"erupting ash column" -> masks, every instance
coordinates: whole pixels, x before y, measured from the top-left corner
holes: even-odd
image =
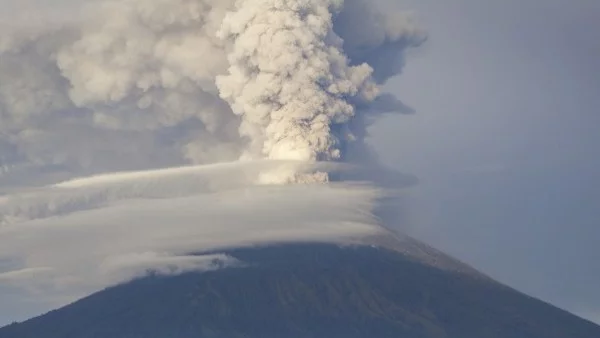
[[[378,96],[378,89],[371,77],[373,69],[365,63],[352,67],[343,50],[343,40],[333,31],[333,16],[343,7],[343,1],[335,0],[246,0],[237,2],[235,10],[226,15],[218,35],[233,45],[228,57],[230,65],[227,75],[216,77],[221,97],[231,104],[233,111],[242,117],[240,131],[242,135],[249,138],[251,144],[244,155],[249,158],[290,159],[308,161],[341,160],[343,143],[353,140],[353,135],[347,126],[356,113],[355,104],[370,102]]]

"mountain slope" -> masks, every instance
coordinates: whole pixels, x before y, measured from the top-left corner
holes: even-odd
[[[524,295],[471,271],[441,268],[397,251],[366,246],[341,246],[321,244],[299,244],[232,250],[229,254],[244,262],[246,266],[203,273],[193,273],[172,277],[151,276],[105,290],[58,310],[20,324],[16,324],[0,329],[0,338],[144,338],[233,337],[288,338],[304,337],[325,338],[397,337],[506,338],[583,338],[600,337],[600,327],[547,304]]]

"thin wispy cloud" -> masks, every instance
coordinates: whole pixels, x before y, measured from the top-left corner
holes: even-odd
[[[67,182],[31,191],[33,200],[16,195],[7,197],[12,211],[19,215],[0,227],[0,260],[14,262],[0,273],[0,285],[22,288],[22,292],[35,293],[41,303],[58,296],[62,303],[119,282],[123,282],[152,270],[164,273],[179,273],[192,270],[205,270],[237,263],[226,256],[190,256],[190,254],[234,247],[274,243],[305,241],[346,242],[384,233],[373,213],[378,199],[384,196],[381,190],[364,184],[339,183],[299,185],[261,184],[261,175],[282,166],[281,162],[239,163],[111,175]]]

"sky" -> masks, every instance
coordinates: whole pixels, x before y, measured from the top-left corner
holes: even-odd
[[[600,41],[596,35],[600,30],[600,2],[593,0],[523,0],[481,1],[471,0],[419,1],[403,0],[401,6],[415,10],[430,35],[425,46],[411,54],[403,74],[387,85],[417,112],[413,116],[381,120],[371,131],[372,139],[383,161],[400,170],[416,174],[421,182],[413,190],[412,233],[511,286],[600,323],[600,270],[598,263],[600,256],[600,166]]]
[[[408,52],[403,72],[384,86],[415,111],[414,115],[390,116],[371,127],[369,140],[383,163],[419,179],[409,191],[408,214],[398,227],[470,264],[506,284],[600,323],[600,269],[596,268],[600,250],[595,243],[600,236],[600,178],[596,148],[600,143],[600,42],[594,33],[600,30],[600,3],[594,0],[514,0],[492,1],[466,0],[381,0],[385,5],[414,11],[429,34],[425,44]],[[65,289],[77,284],[76,293],[100,287],[84,284],[72,275],[105,282],[124,277],[122,267],[146,268],[148,263],[167,264],[180,259],[181,269],[205,267],[205,260],[193,261],[181,255],[192,243],[180,241],[190,235],[211,238],[202,246],[210,248],[222,241],[239,243],[266,230],[272,239],[330,238],[343,235],[374,232],[368,214],[378,191],[350,185],[297,192],[278,188],[268,193],[243,181],[257,175],[255,165],[191,169],[182,176],[168,172],[145,173],[135,179],[111,176],[15,194],[0,204],[3,215],[29,221],[26,231],[2,232],[0,239],[12,245],[1,247],[0,251],[20,257],[30,269],[0,277],[13,282],[39,275],[51,281],[51,285],[32,285],[30,296],[48,289]],[[89,122],[69,119],[65,125],[56,124],[59,137],[36,140],[37,133],[22,141],[33,161],[60,161],[75,152],[73,163],[90,165],[87,172],[167,166],[179,160],[172,150],[191,139],[193,144],[213,139],[194,139],[195,130],[170,126],[190,116],[172,116],[156,128],[153,117],[139,114],[129,119],[100,112],[93,118],[103,127],[86,129],[71,128]],[[7,303],[20,304],[18,309],[0,306],[0,323],[30,314],[40,304],[28,303],[21,293],[0,289]],[[62,254],[44,255],[66,237],[76,253],[91,246],[83,260],[100,263],[101,269],[91,271],[69,263]],[[12,182],[2,181],[1,192],[25,180],[58,180],[35,165],[5,169]],[[189,150],[188,156],[211,162],[214,156],[239,150],[211,145]],[[162,214],[134,237],[121,224],[154,210],[165,211],[146,216],[145,221]],[[289,219],[288,209],[295,215],[312,215],[280,228],[264,228],[265,218]],[[184,211],[176,231],[164,231],[165,217],[177,217],[165,210],[171,208]],[[280,172],[282,163],[257,164],[269,173]],[[215,228],[194,226],[197,218],[221,224]],[[106,246],[115,238],[126,238],[114,253]],[[216,201],[226,201],[230,211],[221,213]],[[0,261],[0,271],[11,271],[13,263]],[[64,151],[49,159],[50,144]],[[62,227],[57,227],[53,217],[78,211],[61,219]],[[66,0],[60,2],[70,9],[82,1]],[[115,216],[99,223],[103,211],[113,212]],[[231,226],[241,219],[249,225],[243,229]],[[0,0],[3,7],[18,4],[12,0]],[[241,236],[231,239],[226,229],[232,229]],[[48,11],[33,0],[27,6]],[[64,133],[81,141],[66,143]],[[331,222],[315,227],[319,217]],[[116,161],[100,170],[106,159]],[[210,61],[218,68],[219,55]],[[227,177],[243,177],[230,183]],[[78,243],[71,238],[89,239]],[[51,275],[45,267],[57,270]]]

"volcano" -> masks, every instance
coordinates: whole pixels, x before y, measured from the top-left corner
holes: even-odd
[[[237,337],[256,338],[399,338],[585,338],[600,337],[599,326],[501,284],[470,267],[410,237],[390,238],[347,244],[301,243],[230,249],[225,252],[239,261],[238,265],[208,272],[196,272],[173,276],[153,274],[101,291],[62,308],[22,323],[16,323],[0,329],[0,338],[194,338],[200,337],[231,338]]]

